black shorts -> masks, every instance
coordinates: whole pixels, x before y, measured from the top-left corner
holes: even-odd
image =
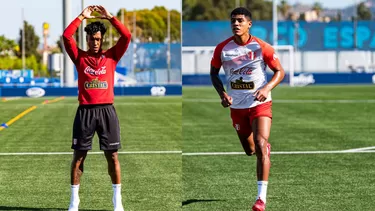
[[[77,110],[73,125],[73,130],[72,149],[79,150],[92,150],[92,140],[96,131],[99,138],[100,146],[100,150],[116,150],[121,148],[120,137],[120,130],[119,121],[114,106],[111,104],[105,104],[101,105],[80,105]]]

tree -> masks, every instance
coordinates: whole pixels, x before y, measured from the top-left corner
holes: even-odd
[[[137,37],[136,38],[142,42],[150,42],[148,41],[157,42],[163,42],[167,36],[167,20],[168,12],[165,7],[161,6],[162,7],[155,7],[151,10],[145,9],[134,11],[127,11],[124,9],[122,9],[124,14],[124,23],[133,34],[133,38]],[[170,10],[170,24],[171,40],[180,42],[181,38],[180,30],[181,26],[181,14],[175,10]],[[136,29],[136,33],[134,34],[134,13],[135,11],[136,23],[135,21]],[[117,16],[121,21],[121,9],[117,12]],[[112,34],[114,34],[118,37],[117,32]]]
[[[289,17],[289,11],[291,7],[286,0],[282,0],[278,6],[278,10],[282,15],[285,18],[283,19],[288,19]]]
[[[322,3],[316,2],[313,4],[312,10],[314,10],[317,14],[318,17],[320,17],[321,12],[323,9],[322,5],[320,4]]]
[[[246,5],[248,9],[252,12],[253,19],[256,20],[272,20],[272,15],[273,17],[272,10],[272,1],[256,0],[247,0],[247,4]]]
[[[337,13],[336,19],[337,21],[341,21],[342,19],[342,13],[343,12],[339,11]]]
[[[0,56],[7,56],[11,55],[16,51],[17,47],[17,45],[15,41],[10,39],[8,39],[3,35],[1,35],[0,38]]]
[[[230,0],[183,0],[183,19],[186,20],[229,20],[230,12],[234,9],[236,5],[236,1]],[[252,14],[254,20],[272,20],[272,1],[256,0],[246,0],[241,2],[243,6],[249,9]]]
[[[307,14],[304,13],[300,14],[300,15],[298,19],[300,21],[306,21],[306,15]]]
[[[37,51],[37,50],[39,43],[39,38],[35,33],[34,28],[31,24],[30,26],[27,21],[24,21],[25,35],[25,57],[29,57],[32,55],[34,55],[39,62],[41,60],[41,56]],[[20,29],[20,37],[18,41],[18,45],[20,46],[20,50],[17,54],[17,55],[20,59],[22,56],[22,44],[23,46],[22,37],[22,33],[23,29]]]
[[[357,10],[358,20],[371,20],[372,16],[370,9],[366,6],[364,2],[360,3],[357,7]]]

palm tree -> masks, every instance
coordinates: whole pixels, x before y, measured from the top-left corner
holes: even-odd
[[[316,2],[313,4],[312,10],[316,11],[318,17],[320,17],[320,14],[323,9],[322,5],[320,4],[322,3]]]
[[[286,0],[282,0],[278,6],[278,11],[280,11],[285,20],[286,19],[287,19],[289,15],[289,11],[291,7]]]
[[[357,12],[359,21],[360,20],[371,20],[372,16],[371,11],[365,4],[363,1],[362,3],[360,3],[357,7]]]

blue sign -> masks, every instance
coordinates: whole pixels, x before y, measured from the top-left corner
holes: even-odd
[[[182,85],[148,85],[146,86],[119,87],[114,87],[114,92],[115,96],[137,96],[141,95],[150,96],[179,95],[182,95]],[[43,90],[43,96],[78,96],[78,87],[66,88],[62,88],[48,87],[44,88],[35,86],[30,88],[0,88],[0,97],[27,97],[28,90],[32,89],[36,89]]]
[[[291,45],[295,46],[300,50],[316,51],[327,50],[351,50],[355,49],[362,50],[375,50],[375,24],[370,21],[358,21],[355,27],[353,22],[348,21],[324,23],[322,22],[308,22],[302,21],[296,22],[288,21],[278,22],[278,45]],[[232,34],[229,21],[183,21],[183,46],[214,46],[233,35]],[[253,25],[250,30],[250,33],[271,44],[273,43],[273,38],[272,21],[253,21]]]
[[[302,86],[316,84],[375,84],[375,73],[298,73],[293,76],[293,81],[296,86]],[[183,85],[212,85],[210,75],[208,74],[200,74],[198,75],[182,75],[182,81]],[[286,74],[282,83],[289,83],[289,76],[290,75]],[[220,74],[220,78],[224,83],[226,79],[224,74]],[[272,78],[272,74],[268,74],[267,78]]]
[[[20,78],[20,77],[29,79],[33,78],[33,70],[0,70],[0,79],[8,78],[13,79]]]

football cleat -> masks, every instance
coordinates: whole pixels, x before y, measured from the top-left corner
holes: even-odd
[[[265,204],[259,197],[259,200],[258,198],[252,208],[253,211],[264,211],[265,209]]]

